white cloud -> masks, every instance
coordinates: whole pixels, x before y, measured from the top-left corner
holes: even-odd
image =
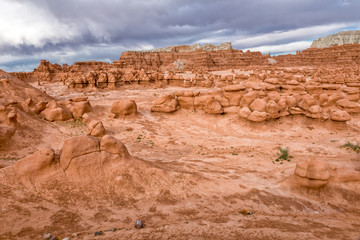
[[[50,38],[52,43],[57,43],[65,39],[71,39],[77,35],[75,29],[68,24],[62,23],[58,20],[48,11],[35,5],[31,2],[20,2],[8,0],[1,0],[0,17],[0,44],[15,46],[23,44],[32,45],[36,47],[42,47]]]
[[[337,23],[339,24],[333,24],[294,29],[287,31],[276,31],[264,34],[254,35],[245,35],[241,33],[229,35],[225,29],[211,33],[205,38],[196,41],[196,43],[215,43],[232,42],[234,47],[244,48],[249,47],[247,48],[253,47],[270,44],[272,43],[281,41],[286,42],[290,42],[296,40],[311,40],[320,36],[325,35],[339,31],[347,27],[352,26],[349,24]],[[219,33],[225,33],[221,36],[218,36]]]
[[[289,53],[293,53],[297,51],[298,50],[302,50],[310,47],[312,43],[311,41],[299,41],[297,42],[293,42],[285,44],[273,45],[266,45],[257,47],[249,48],[244,49],[244,51],[250,50],[251,51],[259,51],[265,54],[269,53],[274,54]]]

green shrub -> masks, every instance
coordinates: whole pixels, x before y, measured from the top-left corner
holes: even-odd
[[[358,143],[354,144],[350,142],[347,142],[347,143],[341,146],[340,148],[352,149],[354,151],[358,153],[360,152],[360,147]]]
[[[290,149],[286,148],[279,147],[280,154],[279,152],[278,155],[279,157],[273,161],[272,161],[275,165],[275,162],[280,162],[280,164],[283,164],[283,161],[287,161],[290,162],[290,159],[294,157],[292,156],[289,155],[289,150]]]

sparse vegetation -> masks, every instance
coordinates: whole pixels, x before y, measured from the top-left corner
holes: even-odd
[[[358,143],[354,144],[350,142],[347,142],[347,143],[341,146],[340,148],[352,149],[354,151],[358,153],[360,152],[360,147]]]
[[[72,128],[79,127],[87,125],[83,123],[81,119],[75,119],[71,121],[70,120],[70,125]]]
[[[290,156],[289,153],[289,149],[287,148],[279,147],[280,154],[279,152],[278,154],[278,158],[272,161],[275,165],[275,162],[280,162],[280,164],[283,164],[283,161],[287,161],[290,162],[290,159],[294,157],[292,156]]]
[[[11,157],[9,158],[0,158],[0,161],[16,161],[22,158]]]
[[[141,142],[142,139],[144,139],[144,136],[140,134],[139,134],[137,138],[137,142]]]

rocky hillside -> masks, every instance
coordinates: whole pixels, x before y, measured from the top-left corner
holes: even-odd
[[[360,43],[360,31],[341,31],[339,33],[324,37],[318,39],[314,41],[313,42],[311,46],[313,48],[321,48],[330,47],[335,45],[339,45],[350,44]]]

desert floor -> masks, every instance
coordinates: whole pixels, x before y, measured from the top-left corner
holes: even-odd
[[[13,189],[0,183],[0,239],[42,239],[42,235],[49,232],[61,238],[80,239],[354,239],[360,238],[360,182],[332,182],[323,189],[308,189],[297,187],[291,179],[297,162],[314,158],[360,171],[360,158],[357,153],[339,147],[347,142],[360,141],[360,116],[354,116],[350,122],[340,123],[310,119],[302,116],[283,118],[262,123],[252,123],[241,119],[235,114],[213,116],[201,112],[182,110],[171,114],[150,112],[152,102],[160,96],[181,89],[173,87],[157,89],[139,88],[90,92],[71,92],[61,84],[53,83],[36,86],[61,99],[77,96],[88,96],[96,117],[103,122],[108,134],[113,135],[124,143],[132,155],[149,163],[156,168],[174,173],[177,177],[158,183],[164,186],[157,198],[149,198],[146,193],[131,191],[118,202],[108,201],[105,195],[102,201],[89,199],[76,201],[71,204],[64,202],[51,201],[25,189]],[[1,152],[0,166],[5,167],[45,146],[49,146],[59,151],[66,138],[86,134],[87,126],[79,121],[57,122],[50,123],[41,119],[33,124],[38,130],[18,137],[17,145]],[[138,115],[114,119],[109,117],[112,102],[119,99],[134,99],[138,107]],[[274,163],[280,147],[288,147],[292,158],[290,162]],[[145,228],[134,229],[136,219],[144,220]],[[104,230],[103,236],[94,236],[94,232]],[[116,227],[117,231],[105,231]],[[252,211],[251,215],[242,213]]]

